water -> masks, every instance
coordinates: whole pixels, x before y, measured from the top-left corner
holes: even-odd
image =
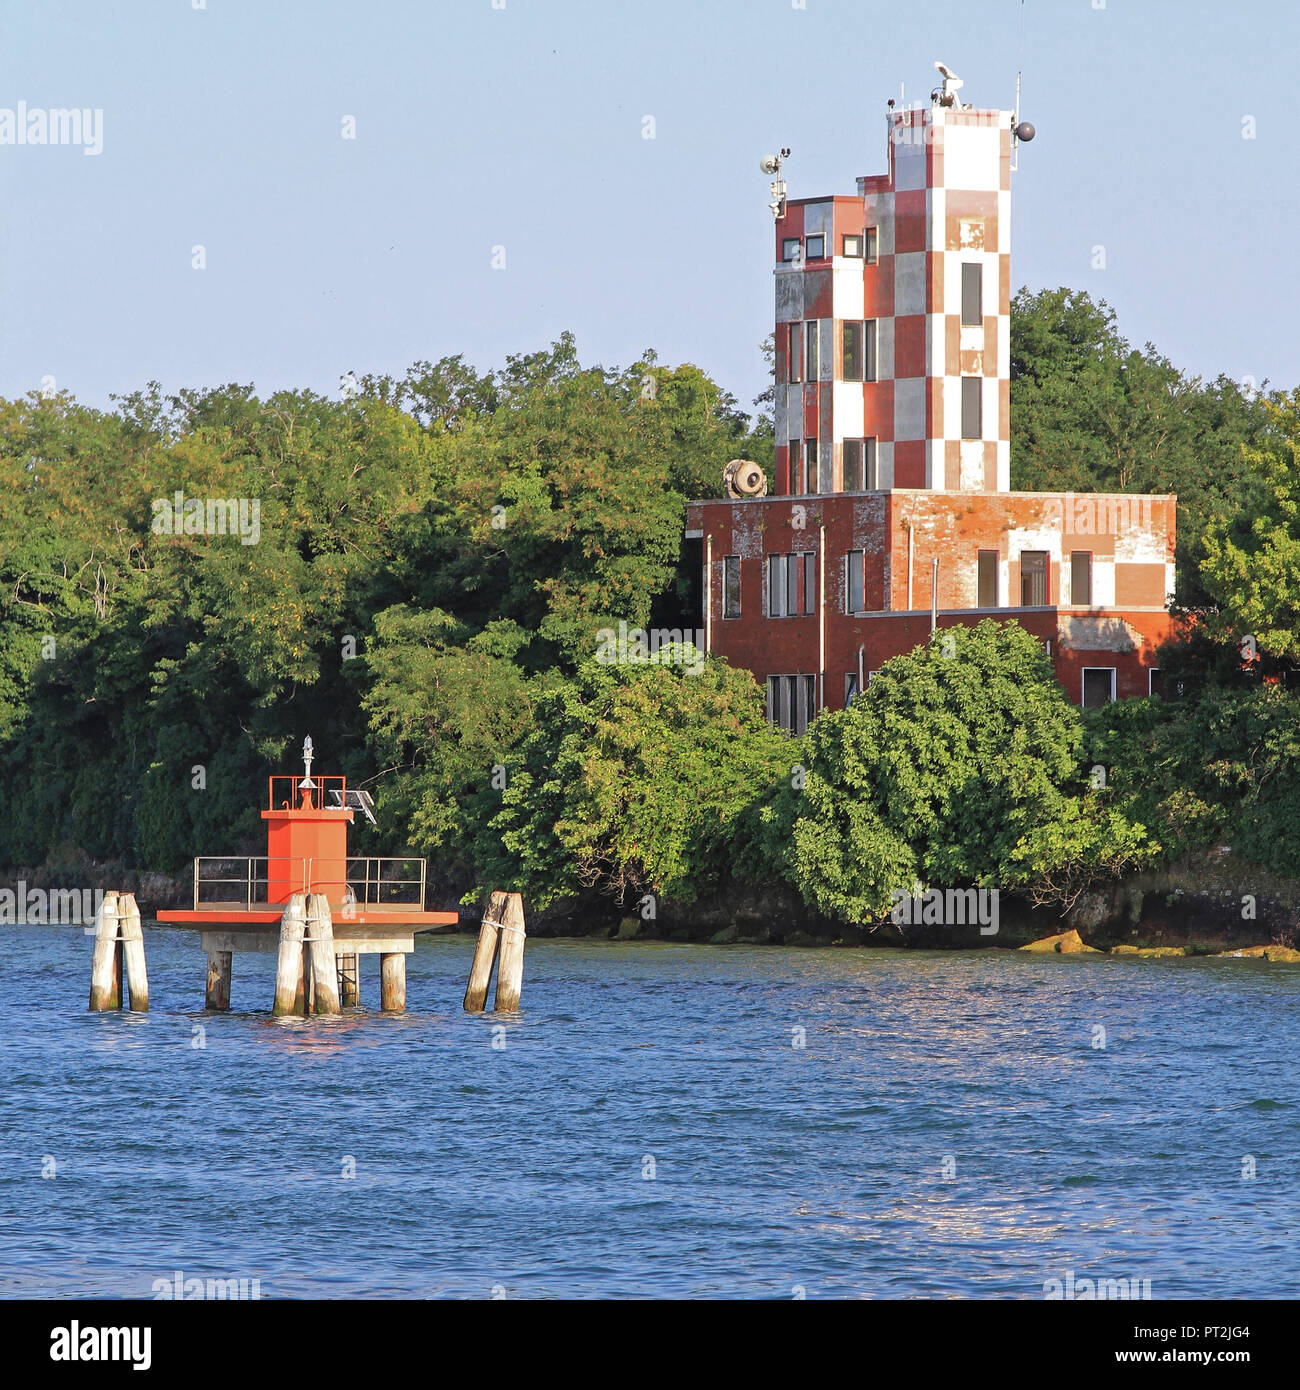
[[[999,951],[946,954],[530,940],[522,1014],[500,1020],[459,1011],[473,945],[467,937],[424,937],[408,963],[408,1015],[394,1019],[363,1011],[334,1021],[271,1020],[274,956],[236,957],[231,1015],[202,1014],[204,960],[191,933],[146,931],[153,1010],[146,1016],[86,1013],[91,940],[73,927],[6,927],[0,1041],[0,1296],[150,1296],[155,1279],[258,1277],[262,1296],[653,1296],[1041,1297],[1048,1278],[1151,1278],[1154,1297],[1295,1297],[1300,1133],[1300,968],[1244,962],[1040,958]],[[363,960],[363,1001],[377,1009],[377,961]],[[1249,1154],[1259,1176],[1241,1178]]]

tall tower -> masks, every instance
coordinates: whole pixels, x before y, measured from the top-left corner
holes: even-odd
[[[946,81],[927,106],[888,113],[888,173],[858,179],[858,195],[789,201],[776,222],[776,493],[790,495],[903,488],[969,492],[1009,491],[1010,188],[1013,112],[964,107],[955,95],[960,83],[944,70]]]

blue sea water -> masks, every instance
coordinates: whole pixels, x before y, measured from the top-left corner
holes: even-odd
[[[836,1297],[1041,1298],[1051,1278],[1150,1278],[1154,1298],[1295,1296],[1300,1290],[1300,1028],[1300,968],[1247,961],[1037,957],[997,950],[953,953],[529,940],[521,1014],[465,1016],[459,1008],[474,944],[467,936],[423,937],[408,964],[408,1013],[379,1015],[376,958],[363,958],[363,1009],[333,1020],[272,1019],[274,956],[236,956],[231,1014],[203,1013],[204,958],[190,932],[146,930],[152,1009],[147,1015],[87,1013],[91,940],[77,927],[5,927],[0,1024],[0,1296],[151,1297],[155,1280],[257,1278],[262,1297]]]

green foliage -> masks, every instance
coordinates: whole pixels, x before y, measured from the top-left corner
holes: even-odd
[[[1238,857],[1293,876],[1300,853],[1300,698],[1275,684],[1244,690],[1212,687],[1187,701],[1130,700],[1089,713],[1088,760],[1105,766],[1112,806],[1131,820],[1148,826],[1167,860],[1227,844]]]
[[[513,659],[527,641],[527,634],[509,621],[494,623],[475,635],[442,610],[417,611],[401,605],[377,614],[367,667],[372,681],[362,703],[382,769],[385,813],[405,827],[411,841],[438,855],[442,878],[460,882],[473,874],[467,843],[471,828],[497,805],[492,773],[531,726],[533,698],[543,679],[528,680]]]
[[[730,874],[736,827],[747,807],[789,772],[789,744],[766,726],[759,689],[751,677],[712,658],[693,671],[694,648],[686,647],[686,661],[620,665],[585,664],[574,678],[541,695],[535,707],[533,731],[508,761],[499,811],[480,836],[479,857],[494,884],[515,887],[541,908],[563,897],[595,891],[618,899],[649,892],[689,902]]]
[[[896,890],[910,891],[913,884],[1004,886],[1026,868],[1013,854],[1023,837],[1066,810],[1066,787],[1075,776],[1082,735],[1079,716],[1056,682],[1040,643],[1016,624],[984,621],[974,628],[946,628],[933,643],[885,662],[864,693],[846,711],[820,715],[806,734],[808,777],[792,832],[795,877],[806,900],[827,914],[861,924],[884,916]]]
[[[1268,401],[1222,375],[1209,383],[1184,374],[1151,345],[1135,350],[1117,331],[1113,310],[1082,292],[1063,289],[1033,293],[1021,289],[1011,305],[1011,484],[1014,489],[1178,494],[1178,599],[1183,606],[1201,607],[1207,600],[1198,580],[1206,530],[1215,516],[1238,513],[1249,504],[1253,480],[1242,450],[1258,445],[1269,433]]]
[[[1277,439],[1273,448],[1246,451],[1245,458],[1254,484],[1250,510],[1212,520],[1207,531],[1201,573],[1206,590],[1220,604],[1226,627],[1237,637],[1253,636],[1262,652],[1294,662],[1300,661],[1300,389],[1266,406]]]
[[[309,731],[324,761],[376,790],[381,829],[356,829],[369,852],[433,851],[435,876],[457,885],[473,877],[468,848],[493,768],[530,728],[532,700],[591,654],[597,629],[620,620],[643,625],[657,594],[671,596],[678,569],[685,496],[717,487],[725,460],[747,450],[747,423],[729,396],[695,366],[661,367],[650,352],[624,372],[582,366],[570,334],[545,349],[508,357],[502,370],[482,375],[458,356],[416,363],[401,379],[362,376],[352,398],[330,402],[310,392],[280,392],[262,401],[244,384],[166,396],[156,382],[117,401],[114,414],[87,410],[66,397],[0,402],[0,768],[23,792],[0,827],[0,862],[31,863],[68,852],[175,870],[193,853],[259,849],[258,776],[286,766]],[[257,544],[230,535],[168,534],[154,527],[154,500],[183,496],[258,502]]]

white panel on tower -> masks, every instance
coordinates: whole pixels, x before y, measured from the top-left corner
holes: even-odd
[[[950,125],[944,127],[943,166],[944,184],[947,188],[968,191],[974,190],[996,192],[1000,190],[1000,167],[1001,131],[995,126]]]
[[[833,420],[836,440],[859,439],[864,436],[864,421],[865,417],[863,387],[859,382],[835,382],[833,386]]]

